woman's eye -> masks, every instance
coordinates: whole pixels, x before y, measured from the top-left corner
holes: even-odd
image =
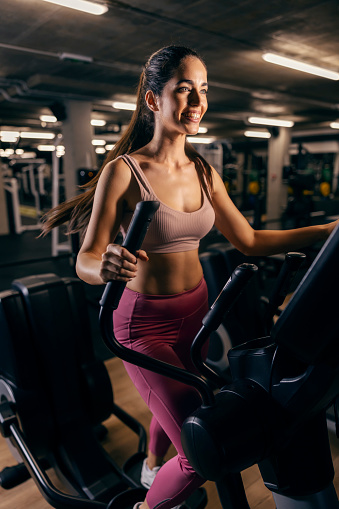
[[[208,90],[207,89],[203,89],[202,91],[201,89],[201,93],[202,93],[206,95],[208,94]]]
[[[179,87],[179,92],[186,92],[191,90],[187,87],[181,87],[180,89]]]

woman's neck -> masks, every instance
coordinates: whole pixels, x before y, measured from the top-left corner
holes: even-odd
[[[155,134],[152,139],[141,151],[158,162],[166,165],[173,166],[181,165],[187,163],[187,157],[185,151],[185,147],[186,135],[177,135],[176,137],[158,136]]]

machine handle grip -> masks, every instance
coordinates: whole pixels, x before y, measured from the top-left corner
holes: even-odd
[[[229,279],[224,286],[222,290],[208,312],[203,319],[202,322],[206,329],[213,331],[218,328],[224,316],[230,309],[245,287],[248,282],[257,271],[259,269],[256,265],[248,263],[244,263],[236,267]]]
[[[140,248],[150,225],[152,219],[160,204],[158,201],[145,201],[137,203],[137,205],[124,240],[122,244],[128,251],[135,255],[136,251]],[[113,310],[117,308],[127,282],[113,280],[107,283],[100,302],[100,306],[105,309],[109,308]]]
[[[282,267],[280,271],[273,291],[269,299],[269,311],[273,316],[279,307],[283,302],[289,291],[292,282],[295,276],[301,265],[304,261],[306,259],[306,255],[304,253],[296,252],[290,252],[286,254],[284,262]]]

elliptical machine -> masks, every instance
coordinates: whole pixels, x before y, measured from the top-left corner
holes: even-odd
[[[298,287],[293,297],[268,336],[250,341],[231,350],[229,354],[233,383],[225,386],[221,377],[202,361],[199,351],[210,333],[218,327],[223,317],[257,268],[251,264],[243,264],[236,269],[206,316],[192,347],[196,366],[203,372],[204,378],[126,348],[116,341],[112,328],[112,311],[118,304],[125,285],[118,282],[107,283],[101,302],[100,325],[105,344],[118,356],[124,360],[190,385],[199,390],[203,402],[201,407],[185,421],[182,430],[182,441],[186,455],[194,468],[204,478],[216,481],[223,509],[249,509],[240,476],[241,470],[258,463],[266,487],[272,491],[277,509],[339,509],[339,503],[333,484],[334,472],[328,440],[325,411],[337,398],[339,391],[339,343],[337,339],[339,330],[336,315],[337,305],[331,293],[325,291],[327,285],[339,285],[339,272],[337,266],[337,254],[339,250],[339,225],[327,241]],[[143,235],[140,226],[135,236],[131,229],[123,243],[133,253],[141,246]],[[222,389],[215,396],[206,378]]]
[[[183,425],[182,436],[185,453],[196,471],[207,478],[216,481],[223,509],[249,509],[239,471],[258,462],[266,485],[273,492],[278,509],[338,509],[339,505],[333,486],[333,468],[328,445],[324,411],[338,395],[339,357],[337,337],[336,306],[329,296],[321,292],[323,283],[330,280],[331,284],[338,284],[339,274],[335,271],[339,240],[338,227],[327,242],[300,285],[294,297],[272,330],[271,335],[240,346],[232,351],[236,360],[231,367],[235,379],[233,383],[224,387],[224,381],[210,369],[206,371],[201,360],[196,363],[204,373],[204,378],[124,348],[115,340],[112,328],[112,309],[116,309],[124,288],[121,283],[108,283],[101,301],[100,324],[105,343],[116,355],[128,361],[196,387],[202,396],[203,404]],[[129,509],[140,499],[140,494],[130,489],[106,503],[63,494],[52,486],[41,465],[28,446],[18,424],[18,420],[10,401],[5,400],[0,403],[0,432],[13,442],[33,478],[50,504],[57,508]],[[212,329],[218,326],[223,316],[257,268],[250,264],[244,264],[236,269],[203,321],[203,326],[196,339],[195,345],[203,344]],[[139,206],[123,245],[132,252],[139,248],[158,204],[153,202],[145,202]],[[291,466],[298,465],[306,469],[302,462],[309,440],[302,441],[305,432],[311,435],[314,448],[307,458],[315,457],[314,467],[321,463],[311,482],[296,469],[290,474]],[[317,343],[322,327],[315,312],[318,305],[321,312],[329,311],[322,344]],[[213,378],[214,384],[222,389],[216,395],[205,378]],[[307,348],[307,334],[310,339],[310,349]],[[236,425],[232,427],[233,418]]]

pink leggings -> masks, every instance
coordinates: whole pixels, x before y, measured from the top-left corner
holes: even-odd
[[[203,279],[196,287],[188,291],[174,295],[146,295],[125,289],[118,308],[114,313],[114,329],[116,338],[126,347],[185,369],[196,372],[190,357],[190,349],[193,338],[201,326],[202,319],[208,310],[207,282]],[[164,456],[172,442],[178,454],[162,467],[147,495],[146,499],[150,509],[170,509],[187,499],[192,492],[205,482],[192,468],[184,454],[180,438],[181,427],[184,421],[201,403],[201,398],[196,389],[161,375],[125,362],[126,369],[131,379],[153,415],[150,427],[150,451],[157,456]]]

